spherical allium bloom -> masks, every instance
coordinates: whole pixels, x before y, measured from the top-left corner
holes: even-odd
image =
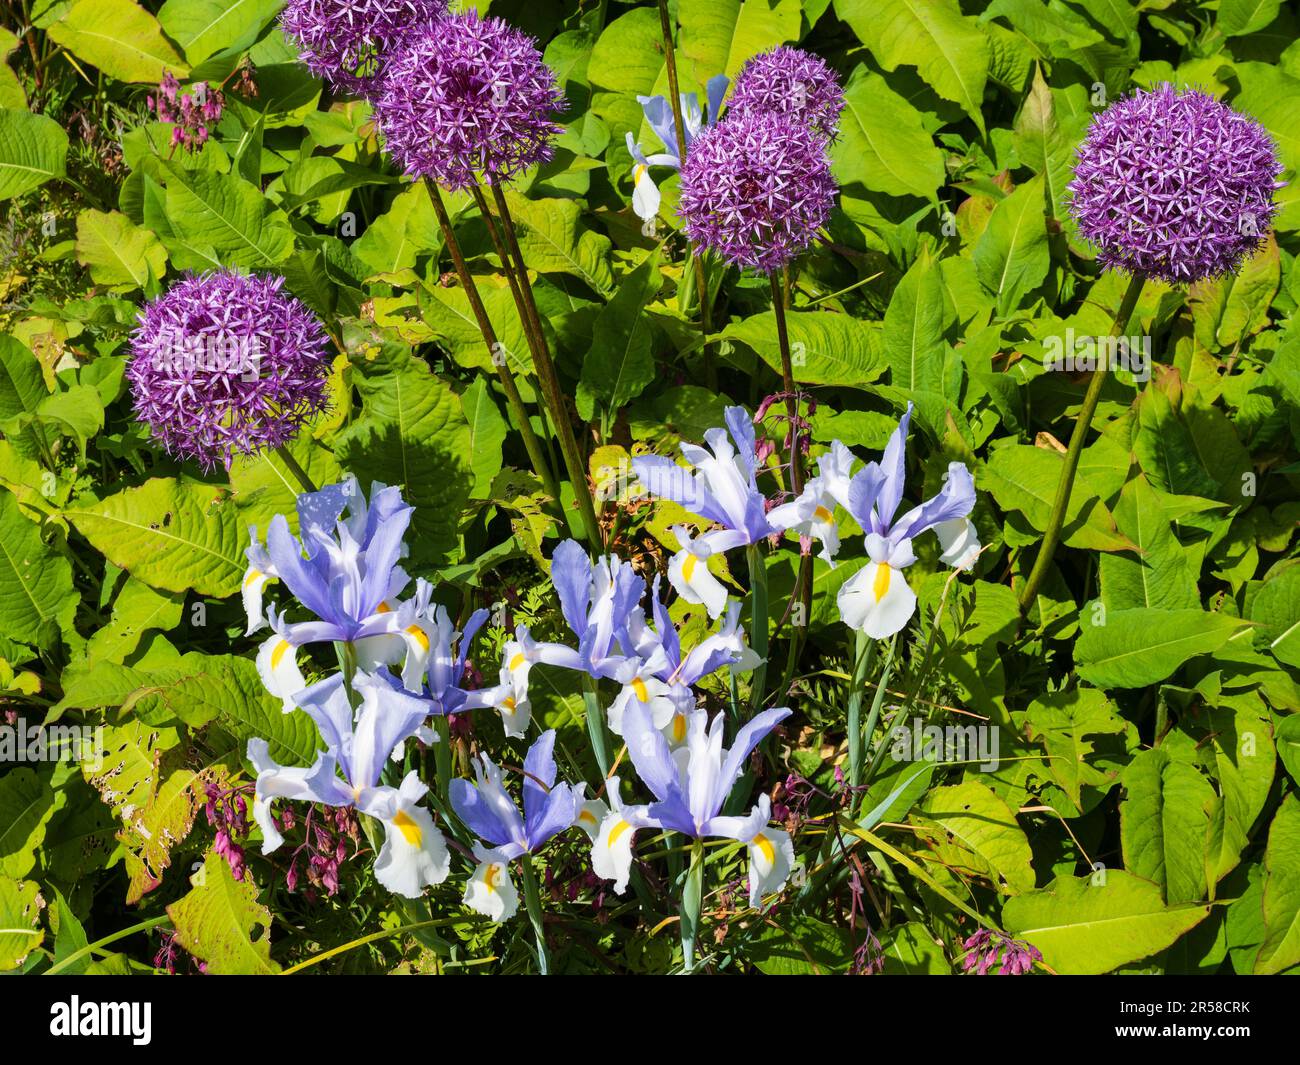
[[[552,157],[551,138],[562,129],[552,119],[566,103],[551,69],[544,63],[533,39],[498,18],[483,18],[468,12],[444,18],[408,38],[403,48],[391,58],[374,105],[376,120],[389,152],[409,176],[429,178],[450,189],[467,189],[482,175],[499,182]]]
[[[1093,119],[1079,152],[1073,181],[1071,210],[1084,236],[1099,247],[1101,265],[1172,283],[1187,283],[1232,271],[1263,242],[1276,211],[1273,196],[1281,169],[1272,139],[1261,125],[1203,93],[1164,85],[1152,91],[1140,91],[1111,105]]]
[[[769,271],[783,267],[809,245],[830,214],[836,190],[822,137],[785,116],[768,113],[752,112],[744,115],[731,115],[694,141],[681,172],[679,209],[688,237],[696,244],[714,250],[731,264]]]
[[[289,0],[279,17],[282,28],[298,47],[302,61],[313,75],[324,78],[340,91],[361,94],[376,83],[384,59],[414,27],[422,25],[445,14],[447,10],[447,0]]]
[[[838,118],[844,106],[844,94],[837,75],[820,57],[793,47],[781,46],[751,58],[740,70],[728,101],[728,113],[734,117],[754,112],[782,114],[807,125],[829,141],[834,140],[838,132]]]
[[[234,456],[286,444],[306,419],[322,411],[326,404],[326,385],[331,366],[326,332],[316,317],[297,299],[282,292],[284,278],[222,272],[187,276],[142,309],[131,342],[132,355],[127,371],[137,416],[149,426],[153,436],[173,457],[194,459],[209,470],[219,461],[228,467]]]

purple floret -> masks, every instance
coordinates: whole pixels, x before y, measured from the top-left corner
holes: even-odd
[[[735,118],[754,112],[784,115],[805,125],[829,141],[834,141],[838,131],[838,120],[844,106],[844,94],[836,73],[819,57],[794,47],[781,46],[752,58],[745,63],[737,76],[728,101],[728,113]]]
[[[327,334],[318,319],[299,300],[282,292],[283,277],[219,272],[185,277],[143,308],[131,340],[132,355],[127,371],[137,416],[150,427],[152,435],[174,458],[193,459],[209,470],[219,463],[227,467],[235,456],[279,446],[293,438],[304,421],[325,409],[328,377],[331,369]]]
[[[1164,86],[1119,100],[1094,118],[1078,154],[1070,208],[1083,236],[1099,247],[1101,265],[1172,283],[1188,283],[1233,271],[1262,245],[1277,209],[1273,201],[1281,169],[1272,139],[1261,125],[1202,92]]]
[[[411,31],[446,13],[447,0],[289,0],[279,17],[282,28],[298,47],[301,59],[313,75],[324,79],[340,91],[362,95],[375,84],[386,56]]]
[[[732,114],[693,142],[681,174],[679,212],[690,240],[712,250],[734,265],[770,272],[787,264],[809,245],[829,217],[836,192],[822,136],[784,116],[767,113]]]
[[[552,157],[551,138],[562,129],[553,119],[565,106],[565,99],[533,39],[498,18],[485,18],[469,12],[440,19],[411,37],[389,61],[382,88],[374,102],[376,120],[390,154],[409,176],[428,178],[449,189],[466,189],[481,176],[499,183]]]

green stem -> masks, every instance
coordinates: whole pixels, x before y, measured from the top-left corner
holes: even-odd
[[[531,854],[525,853],[520,860],[526,907],[535,934],[539,970],[541,975],[547,975],[549,971],[549,963],[544,931],[544,925],[538,881],[533,867]]]
[[[565,408],[559,378],[545,338],[516,231],[506,198],[499,184],[493,181],[491,186],[507,248],[512,259],[521,298],[521,319],[530,337],[538,379],[545,400],[552,410],[552,419],[560,445],[561,452],[586,529],[588,543],[593,552],[601,548],[600,529],[584,461]]]
[[[667,0],[657,0],[664,43],[664,52],[670,99],[678,145],[678,159],[685,161],[687,149],[686,129],[681,103],[681,96],[675,58],[675,48]],[[711,331],[711,312],[707,281],[700,248],[692,254],[695,282],[700,310],[700,325],[705,341],[702,351],[702,356],[706,387],[711,390],[717,388],[716,370],[707,339]],[[709,116],[711,120],[717,116]]]
[[[802,490],[802,476],[799,441],[799,399],[794,379],[787,324],[785,298],[781,281],[776,271],[772,271],[769,276],[773,308],[782,363],[783,390],[787,396],[786,403],[791,442],[790,466],[791,470],[790,485],[793,493],[797,496]]]
[[[868,739],[873,735],[880,717],[888,685],[891,678],[898,636],[891,638],[866,724],[863,729],[863,736]],[[883,738],[876,748],[875,753],[863,776],[863,783],[869,783],[874,776],[887,745]]]
[[[847,736],[850,785],[857,787],[861,782],[863,738],[861,724],[861,707],[864,683],[874,661],[877,643],[863,632],[858,630],[855,641],[855,668],[853,673],[847,710]]]
[[[695,966],[695,948],[698,935],[703,893],[704,861],[704,841],[697,837],[692,843],[690,863],[683,888],[680,913],[681,935],[685,973],[693,973]]]
[[[1107,368],[1103,358],[1095,368],[1072,432],[1055,498],[1041,546],[1020,599],[1021,614],[1026,616],[1032,607],[1050,566],[1059,541],[1082,451],[1107,373]],[[1129,282],[1112,325],[1111,336],[1120,336],[1125,333],[1144,284],[1143,276],[1134,275]]]
[[[355,710],[359,704],[359,697],[354,688],[353,679],[357,670],[356,648],[352,642],[336,641],[334,647],[340,668],[343,687],[350,706]]]
[[[763,704],[769,646],[769,628],[767,582],[765,562],[758,544],[747,545],[746,554],[750,579],[751,617],[750,646],[761,661],[754,669],[752,679],[751,706],[754,711],[760,710]]]
[[[304,492],[313,493],[317,491],[317,487],[308,473],[296,460],[286,445],[280,445],[275,448],[276,453],[284,463],[287,468],[297,481]]]
[[[70,967],[83,958],[110,944],[126,937],[170,922],[170,917],[164,914],[146,920],[117,931],[79,949],[57,962],[49,969],[42,975],[55,975]]]
[[[508,363],[508,353],[500,346],[476,285],[467,265],[439,189],[433,181],[425,181],[457,275],[498,375],[512,415],[517,424],[533,469],[541,481],[544,489],[553,499],[556,507],[563,509],[558,487],[540,442],[533,430],[528,414]],[[487,206],[478,192],[481,211]]]

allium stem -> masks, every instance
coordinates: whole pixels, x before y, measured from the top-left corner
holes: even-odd
[[[426,180],[426,185],[455,269],[501,382],[512,416],[517,423],[534,471],[542,482],[544,490],[554,499],[556,507],[563,509],[557,484],[540,442],[532,428],[527,411],[507,361],[501,354],[496,335],[473,278],[469,271],[440,191],[434,182]]]
[[[308,473],[296,460],[286,445],[279,445],[274,450],[297,481],[304,492],[313,493],[317,491],[317,487]]]
[[[773,308],[776,323],[782,366],[783,390],[787,395],[786,404],[789,423],[791,445],[790,454],[790,482],[792,491],[796,496],[802,491],[802,475],[800,459],[799,422],[800,408],[797,387],[794,380],[786,314],[785,298],[780,277],[775,270],[769,273]]]
[[[1040,549],[1020,599],[1021,615],[1027,614],[1033,605],[1040,587],[1050,567],[1060,536],[1081,454],[1107,373],[1105,362],[1101,360],[1094,370],[1069,442],[1056,495]],[[1142,290],[1145,278],[1135,273],[1130,280],[1114,319],[1110,335],[1114,337],[1124,335]]]
[[[600,530],[584,462],[570,421],[566,414],[558,376],[545,339],[513,221],[505,196],[499,184],[493,179],[491,186],[507,248],[515,271],[521,298],[521,319],[532,342],[535,365],[544,400],[551,409],[553,425],[560,443],[561,451],[586,528],[588,545],[595,551],[601,546]]]
[[[666,0],[658,0],[661,27],[664,41],[664,52],[669,88],[669,95],[678,145],[678,159],[684,161],[687,149],[687,139],[675,58],[675,50],[670,17]],[[711,311],[707,281],[702,256],[702,249],[695,248],[692,255],[697,296],[700,308],[701,330],[706,340],[702,352],[706,388],[716,389],[716,369],[707,339],[711,331]],[[710,121],[715,121],[717,116],[709,115]]]

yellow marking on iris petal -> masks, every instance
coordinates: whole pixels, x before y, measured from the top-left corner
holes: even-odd
[[[376,608],[376,614],[382,614],[387,613],[392,611],[392,607],[385,602],[381,602]]]
[[[686,719],[684,714],[676,714],[673,719],[672,726],[672,734],[674,743],[680,743],[684,740],[686,733]]]
[[[254,568],[250,568],[248,571],[243,583],[243,587],[248,587],[257,579],[262,576],[261,572]]]
[[[607,846],[612,849],[620,837],[631,828],[630,823],[625,820],[619,820],[610,831],[607,843]]]
[[[630,684],[639,702],[644,703],[648,702],[649,698],[649,694],[645,683],[640,677],[634,677]]]
[[[814,511],[814,517],[819,521],[825,523],[831,523],[833,520],[833,514],[824,506],[818,505]]]
[[[758,833],[751,841],[751,846],[758,850],[765,862],[770,865],[775,864],[775,856],[774,847],[764,834]]]
[[[527,662],[523,652],[517,652],[510,660],[508,667],[509,671],[514,672]]]
[[[889,590],[891,578],[891,567],[886,563],[878,564],[873,584],[873,592],[876,602],[880,602]]]
[[[634,165],[633,173],[634,179],[634,184],[639,182],[642,176],[646,173],[647,169],[646,164],[639,164]]]
[[[286,652],[290,649],[291,645],[288,641],[282,639],[273,649],[270,658],[270,663],[273,670],[278,667]]]
[[[578,821],[592,824],[596,824],[597,820],[594,814],[589,811],[584,809],[578,814]]]
[[[427,652],[430,648],[430,643],[427,634],[417,625],[412,624],[405,629],[406,633],[412,635],[421,646],[423,650]]]
[[[422,833],[418,824],[404,811],[398,810],[393,819],[394,825],[399,829],[406,840],[412,847],[419,847],[422,842]]]
[[[484,875],[483,883],[490,892],[496,893],[497,889],[496,884],[504,867],[497,863],[490,863]]]
[[[515,698],[512,696],[508,696],[502,701],[501,708],[512,715],[516,712],[517,704]]]
[[[697,558],[693,553],[688,553],[686,558],[683,562],[682,569],[682,575],[684,580],[689,582],[692,578],[693,572],[697,562]]]

